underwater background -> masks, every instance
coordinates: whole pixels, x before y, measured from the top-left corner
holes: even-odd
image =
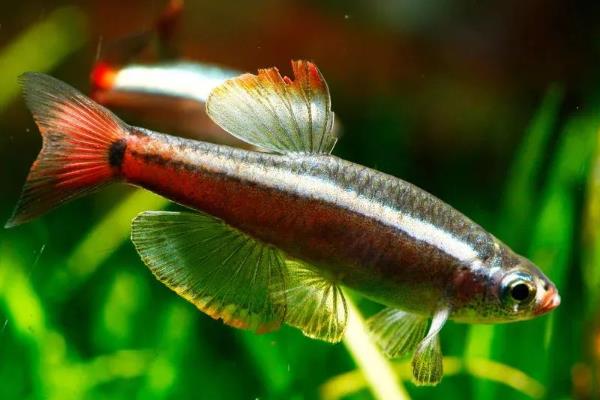
[[[203,314],[158,282],[141,262],[128,238],[130,220],[138,211],[176,207],[144,191],[117,185],[69,204],[29,224],[0,232],[0,399],[362,399],[379,398],[428,399],[600,399],[600,22],[600,3],[585,2],[434,0],[336,0],[286,1],[264,0],[248,2],[185,1],[176,27],[166,26],[162,43],[152,39],[143,51],[135,51],[137,61],[183,58],[254,72],[260,67],[276,66],[289,75],[289,59],[305,58],[316,62],[329,85],[334,109],[343,133],[334,154],[408,180],[446,201],[538,264],[559,288],[563,304],[550,315],[526,322],[494,326],[447,324],[441,335],[446,377],[436,388],[417,388],[411,382],[407,360],[383,361],[358,331],[351,331],[351,338],[335,346],[315,341],[288,327],[266,335],[236,330]],[[129,44],[153,29],[168,1],[28,1],[0,3],[0,220],[8,220],[30,165],[41,147],[41,139],[20,95],[16,77],[24,71],[48,72],[89,94],[90,72],[97,60],[114,51],[110,45],[126,37]],[[178,134],[177,126],[166,111],[162,120],[124,111],[118,114],[129,122]],[[355,295],[354,302],[364,317],[373,314],[380,307]],[[370,373],[376,367],[394,374]]]

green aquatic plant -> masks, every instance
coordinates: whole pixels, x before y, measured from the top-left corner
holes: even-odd
[[[77,7],[65,7],[57,9],[51,13],[41,22],[33,25],[0,51],[0,65],[2,65],[2,72],[0,76],[0,110],[4,109],[8,102],[12,100],[18,92],[18,86],[15,77],[27,70],[47,71],[52,69],[66,58],[84,45],[87,34],[87,22],[85,16]],[[38,45],[43,42],[43,46]]]

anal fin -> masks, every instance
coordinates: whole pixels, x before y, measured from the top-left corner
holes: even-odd
[[[372,337],[384,353],[391,358],[398,358],[412,353],[425,335],[427,327],[427,318],[400,310],[391,308],[386,308],[367,320],[367,324]]]
[[[285,320],[287,324],[298,328],[308,337],[334,343],[341,341],[345,331],[348,314],[346,300],[340,287],[333,281],[321,275],[313,269],[301,262],[294,260],[287,260],[287,285],[284,293],[280,293],[280,298],[286,300],[288,305]]]
[[[273,301],[272,294],[283,290],[285,283],[285,267],[283,257],[279,250],[255,240],[213,217],[199,213],[165,212],[143,212],[132,221],[132,240],[143,261],[161,282],[201,310],[215,319],[221,319],[230,326],[264,332],[277,329],[284,320],[286,301]]]

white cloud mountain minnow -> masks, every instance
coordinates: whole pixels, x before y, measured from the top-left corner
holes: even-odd
[[[135,93],[144,93],[152,95],[161,95],[169,97],[179,97],[205,103],[211,91],[226,80],[241,75],[237,71],[210,64],[185,61],[179,61],[154,64],[130,64],[120,67],[115,67],[105,62],[98,63],[94,68],[91,75],[92,83],[96,90],[108,90]]]
[[[327,84],[314,64],[300,60],[293,63],[294,79],[282,77],[275,68],[260,70],[258,75],[244,74],[213,89],[207,102],[207,112],[220,127],[266,152],[255,152],[178,138],[127,125],[109,111],[58,80],[42,74],[28,73],[22,76],[25,98],[45,141],[41,153],[33,165],[9,227],[31,220],[56,206],[113,182],[125,182],[151,190],[198,212],[143,212],[132,221],[132,240],[142,259],[161,282],[214,318],[219,318],[229,325],[263,332],[275,329],[285,322],[302,330],[308,336],[335,343],[342,339],[348,311],[340,285],[346,286],[388,307],[368,320],[371,332],[387,355],[395,357],[413,353],[413,375],[417,384],[436,384],[442,378],[442,358],[438,334],[448,319],[470,323],[495,323],[529,319],[554,309],[561,302],[555,286],[530,261],[516,254],[488,232],[439,199],[402,180],[330,155],[337,139],[332,129],[334,121]]]
[[[255,148],[231,135],[214,123],[206,114],[206,101],[211,91],[225,81],[242,73],[210,64],[184,61],[143,64],[138,63],[121,65],[113,65],[106,61],[100,61],[94,67],[91,73],[92,97],[95,101],[107,107],[126,112],[165,130],[177,132],[194,139],[249,149]]]

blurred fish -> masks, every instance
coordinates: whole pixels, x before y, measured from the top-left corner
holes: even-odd
[[[103,105],[133,114],[146,122],[163,129],[177,131],[191,138],[248,149],[256,149],[255,147],[233,136],[212,121],[206,113],[206,101],[211,91],[225,81],[241,74],[241,72],[211,64],[186,61],[165,62],[152,64],[143,64],[133,63],[118,67],[103,61],[96,64],[91,74],[92,88],[92,98]],[[341,136],[341,125],[338,119],[334,128],[336,136]]]
[[[220,144],[226,144],[249,149],[253,147],[229,134],[214,123],[205,113],[205,103],[211,89],[228,79],[240,75],[241,72],[216,65],[200,62],[182,61],[173,36],[179,27],[184,5],[181,0],[170,0],[152,25],[141,31],[119,38],[110,40],[107,45],[99,47],[99,59],[90,73],[93,99],[104,105],[150,125],[156,129],[174,131],[184,136]],[[147,60],[159,60],[151,62]]]
[[[232,145],[237,147],[252,148],[248,144],[229,134],[216,124],[206,115],[205,104],[211,90],[225,81],[242,73],[215,65],[195,62],[165,62],[153,64],[139,64],[135,63],[118,66],[102,61],[95,66],[91,74],[92,88],[92,98],[102,104],[121,111],[125,111],[160,129],[173,130],[184,134],[185,136],[215,143]]]
[[[151,57],[163,60],[181,58],[175,38],[176,34],[179,30],[182,14],[184,10],[184,5],[182,0],[169,0],[166,4],[153,23],[143,29],[115,39],[109,39],[106,43],[101,39],[97,51],[97,58],[112,65],[125,65],[136,59]]]
[[[111,67],[108,63],[98,63],[92,72],[92,82],[96,90],[109,90],[123,92],[143,93],[153,95],[184,98],[203,103],[207,101],[209,95],[214,88],[222,84],[226,80],[238,76],[240,72],[214,65],[191,62],[180,61],[154,64],[130,64],[120,68]]]
[[[317,67],[308,61],[292,62],[294,78],[282,77],[276,68],[259,70],[258,75],[246,74],[226,81],[212,90],[207,100],[207,114],[222,128],[265,152],[256,152],[170,136],[125,124],[115,115],[62,82],[43,74],[27,73],[21,77],[26,100],[45,142],[30,172],[14,214],[5,226],[11,227],[33,219],[60,204],[114,182],[123,182],[149,189],[193,210],[194,212],[143,212],[132,221],[132,240],[143,261],[161,282],[214,318],[232,326],[263,332],[274,330],[284,322],[302,330],[309,337],[337,343],[343,337],[348,313],[341,286],[346,286],[388,307],[368,320],[372,334],[387,355],[397,357],[412,353],[413,377],[418,385],[438,384],[443,375],[439,333],[448,319],[469,323],[497,323],[530,319],[554,309],[561,302],[556,288],[539,269],[468,218],[440,200],[405,181],[330,155],[337,140],[328,87]]]

